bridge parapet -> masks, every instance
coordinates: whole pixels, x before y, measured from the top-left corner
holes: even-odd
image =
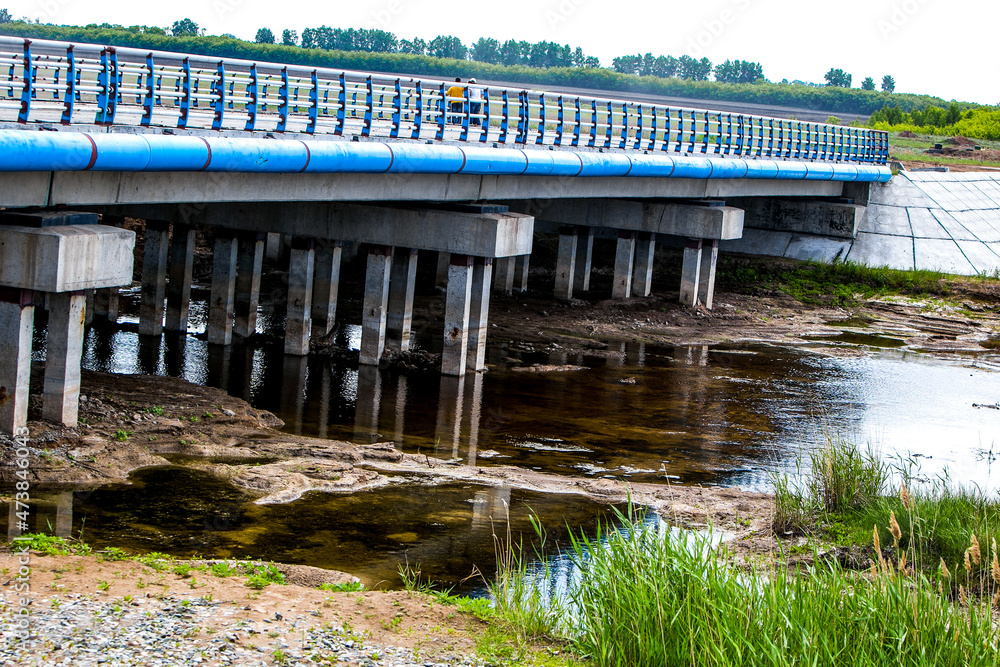
[[[0,120],[35,123],[143,128],[165,132],[207,130],[278,135],[325,135],[363,139],[371,136],[392,140],[636,152],[677,156],[732,157],[885,165],[888,157],[887,133],[868,129],[659,105],[609,98],[561,95],[539,90],[481,87],[482,101],[472,93],[477,88],[464,83],[460,97],[447,94],[453,83],[443,80],[240,60],[87,44],[0,37]]]

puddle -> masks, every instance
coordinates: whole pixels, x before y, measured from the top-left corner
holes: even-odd
[[[906,341],[894,338],[879,335],[845,331],[839,334],[827,336],[805,336],[803,340],[826,342],[838,343],[880,348],[897,348],[906,345]]]
[[[136,553],[158,551],[179,557],[256,558],[347,571],[362,579],[368,587],[399,588],[398,565],[419,566],[424,578],[466,593],[483,589],[482,578],[467,579],[476,569],[492,577],[496,567],[494,533],[506,538],[508,525],[516,543],[522,536],[528,549],[536,537],[528,518],[533,512],[547,529],[550,555],[566,542],[566,525],[593,534],[597,519],[610,520],[610,508],[580,497],[465,485],[435,487],[400,486],[346,495],[311,493],[288,505],[258,505],[226,481],[203,471],[174,466],[137,470],[126,484],[109,485],[89,491],[40,494],[32,530],[69,534],[80,534],[97,550],[111,545]]]

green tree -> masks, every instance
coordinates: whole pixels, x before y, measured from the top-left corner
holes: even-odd
[[[0,10],[0,24],[8,23],[12,21],[12,18],[9,12],[5,7]]]
[[[883,92],[889,93],[893,93],[895,88],[895,81],[893,77],[889,75],[885,75],[882,80],[881,88]]]
[[[275,37],[273,33],[269,28],[263,27],[258,30],[255,37],[255,42],[261,44],[275,44]]]
[[[874,91],[876,88],[875,83],[872,77],[866,77],[863,81],[861,85],[862,90],[870,91]]]
[[[399,53],[419,55],[426,55],[427,51],[427,43],[423,40],[419,38],[414,38],[412,41],[408,40],[401,40],[399,44]]]
[[[282,33],[282,44],[286,46],[296,46],[298,42],[298,36],[295,30],[288,29],[284,29]]]
[[[466,59],[468,52],[467,47],[463,44],[459,38],[452,36],[436,36],[428,45],[428,55],[441,58],[450,58],[462,60]]]
[[[687,55],[683,55],[678,60],[678,74],[681,78],[696,81],[706,81],[713,70],[711,61],[704,57],[699,60]]]
[[[826,73],[825,78],[828,86],[850,88],[851,86],[852,76],[841,69],[837,68],[832,68]]]
[[[763,73],[762,66],[758,63],[749,61],[735,60],[733,61],[727,60],[715,67],[714,74],[717,81],[728,83],[754,83],[763,79]]]
[[[642,64],[642,57],[637,55],[634,56],[631,55],[627,56],[622,56],[614,58],[612,62],[612,68],[617,72],[627,74],[639,74]]]
[[[471,59],[475,61],[493,64],[497,64],[501,62],[501,58],[500,43],[495,39],[482,37],[471,47],[470,54]]]
[[[197,24],[189,18],[185,18],[174,22],[171,28],[171,35],[175,37],[194,36],[198,36],[199,32],[199,28]]]

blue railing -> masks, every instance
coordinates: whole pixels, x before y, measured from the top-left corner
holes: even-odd
[[[74,43],[0,37],[0,121],[254,132],[299,135],[327,135],[528,147],[562,147],[609,152],[628,151],[679,156],[758,158],[883,165],[888,159],[888,133],[868,129],[599,98],[561,95],[543,91],[462,85],[460,95],[448,95],[453,83],[438,80],[227,59]]]

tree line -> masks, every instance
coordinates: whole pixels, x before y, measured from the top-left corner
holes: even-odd
[[[0,24],[0,34],[188,53],[220,58],[224,57],[307,66],[404,73],[439,78],[469,77],[516,82],[528,86],[568,86],[624,93],[642,93],[707,100],[721,100],[813,109],[848,115],[868,115],[890,103],[907,112],[933,105],[946,106],[940,98],[922,95],[894,94],[836,86],[814,87],[808,85],[768,83],[747,61],[728,61],[712,68],[721,81],[708,81],[705,77],[685,78],[678,74],[667,77],[646,74],[643,70],[623,72],[587,64],[573,49],[569,64],[531,66],[531,49],[524,55],[523,43],[519,43],[516,65],[512,46],[504,57],[504,47],[510,43],[473,45],[473,51],[485,60],[438,57],[426,44],[421,55],[419,45],[407,47],[404,40],[397,43],[397,51],[389,53],[358,50],[332,50],[316,46],[304,49],[301,36],[285,30],[280,41],[254,43],[228,35],[208,36],[191,20],[176,22],[168,31],[158,27],[109,25],[67,26],[11,21]],[[403,48],[411,48],[418,53],[404,53]],[[320,33],[325,39],[335,34],[331,33]],[[536,48],[536,64],[542,58]],[[756,83],[744,82],[752,78]]]

